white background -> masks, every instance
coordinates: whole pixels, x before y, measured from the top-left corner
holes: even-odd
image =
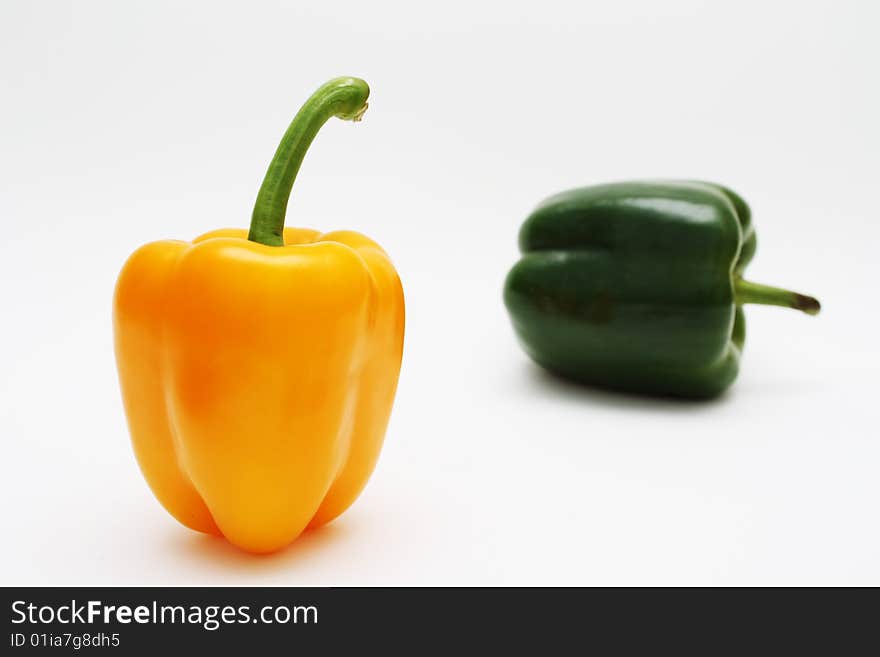
[[[880,158],[880,11],[876,2],[554,2],[210,2],[5,2],[0,9],[0,315],[0,527],[0,580],[4,584],[880,584],[877,271]],[[371,108],[360,125],[330,121],[315,141],[294,188],[287,224],[361,230],[383,244],[398,266],[408,301],[406,345],[399,391],[380,464],[363,496],[342,518],[271,557],[253,557],[179,526],[152,497],[131,454],[116,378],[110,319],[112,287],[124,259],[140,244],[160,238],[187,239],[218,226],[246,226],[261,177],[291,117],[316,86],[336,75],[364,76],[372,86]],[[560,384],[530,364],[515,342],[501,299],[502,280],[515,259],[518,224],[541,198],[568,187],[638,177],[696,177],[724,182],[744,194],[753,208],[760,246],[749,277],[815,294],[825,305],[817,319],[777,308],[751,307],[742,374],[728,394],[713,403],[690,403],[636,398]]]

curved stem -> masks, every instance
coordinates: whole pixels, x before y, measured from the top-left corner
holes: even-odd
[[[781,306],[795,309],[814,316],[819,313],[821,307],[819,301],[812,297],[781,288],[764,285],[737,278],[734,283],[735,296],[737,305],[749,303],[757,304]]]
[[[331,80],[323,85],[309,98],[296,115],[285,133],[268,169],[258,194],[252,216],[248,239],[270,246],[283,246],[283,230],[289,196],[298,171],[307,150],[322,125],[333,116],[346,120],[359,121],[366,110],[369,88],[366,82],[358,78],[342,77]]]

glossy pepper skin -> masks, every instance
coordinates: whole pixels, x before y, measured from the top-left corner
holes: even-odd
[[[130,257],[119,276],[114,299],[115,346],[124,404],[136,457],[146,480],[163,506],[186,527],[222,536],[244,550],[263,554],[286,546],[306,528],[320,526],[341,514],[362,491],[378,459],[396,390],[404,335],[404,300],[400,280],[386,253],[370,239],[354,232],[283,228],[287,197],[303,155],[316,131],[331,115],[357,120],[365,109],[368,87],[361,80],[342,78],[323,85],[297,115],[276,154],[258,198],[250,231],[223,228],[191,241],[160,241],[145,245]]]
[[[509,271],[503,294],[518,339],[530,357],[548,370],[579,382],[635,393],[700,398],[714,397],[726,389],[737,376],[745,335],[743,303],[757,303],[788,306],[814,315],[820,309],[816,299],[785,290],[743,281],[743,271],[755,253],[756,241],[749,208],[739,195],[721,185],[691,181],[646,181],[608,184],[567,191],[545,200],[525,221],[518,237],[523,258]]]

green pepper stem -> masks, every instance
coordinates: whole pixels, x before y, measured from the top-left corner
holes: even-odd
[[[795,309],[810,315],[815,315],[819,313],[821,307],[819,301],[812,297],[781,288],[764,285],[737,278],[734,284],[736,303],[740,305],[748,303],[779,306]]]
[[[271,246],[283,246],[283,229],[289,197],[295,179],[306,152],[319,130],[328,119],[334,116],[346,120],[359,121],[366,110],[369,87],[361,78],[341,77],[331,80],[322,86],[309,98],[296,115],[284,135],[270,164],[258,194],[253,212],[248,236],[249,240]]]

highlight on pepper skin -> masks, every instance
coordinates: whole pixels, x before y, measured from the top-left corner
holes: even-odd
[[[188,242],[167,240],[146,244],[129,257],[119,277],[114,298],[114,338],[122,395],[135,454],[148,485],[169,513],[190,529],[223,536],[246,552],[267,553],[285,547],[306,529],[321,526],[343,513],[362,492],[378,460],[395,395],[402,355],[405,309],[401,282],[389,258],[379,245],[357,232],[339,231],[323,234],[316,230],[284,227],[287,200],[302,158],[319,128],[332,116],[356,121],[364,112],[369,89],[361,79],[338,78],[321,87],[294,118],[269,168],[257,200],[250,229],[221,229]]]

